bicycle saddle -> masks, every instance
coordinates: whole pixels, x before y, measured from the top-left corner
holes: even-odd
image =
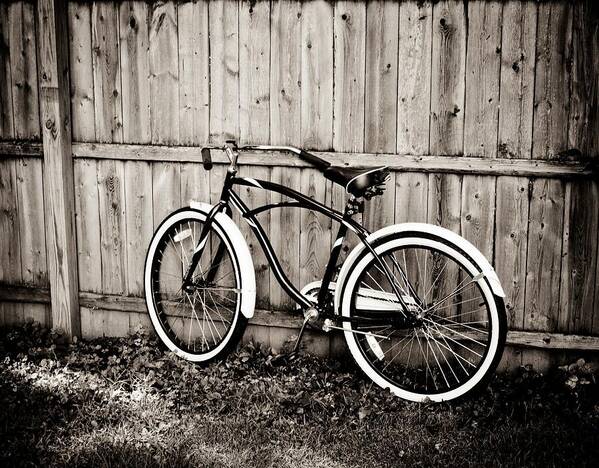
[[[324,170],[324,176],[328,179],[344,187],[347,192],[357,197],[365,196],[368,199],[383,193],[386,180],[390,177],[388,167],[383,167],[372,169],[358,169],[345,167],[331,166]]]

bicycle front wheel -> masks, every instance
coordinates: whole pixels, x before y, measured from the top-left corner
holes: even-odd
[[[384,268],[367,249],[357,261],[343,288],[340,305],[342,316],[352,317],[352,322],[344,322],[346,340],[353,357],[366,375],[383,388],[388,388],[397,395],[411,401],[445,401],[458,398],[484,385],[493,373],[501,357],[507,331],[505,312],[502,299],[494,295],[487,281],[468,254],[445,239],[408,234],[389,239],[374,249],[388,268]],[[401,295],[407,310],[401,304],[397,294]]]
[[[183,289],[182,284],[206,221],[206,214],[196,210],[184,209],[173,213],[163,221],[155,233],[147,253],[145,271],[145,291],[147,308],[156,333],[169,349],[187,360],[198,362],[206,362],[223,357],[238,343],[246,327],[247,319],[241,312],[244,304],[252,308],[255,294],[253,268],[241,268],[238,246],[231,237],[232,229],[221,225],[216,218],[212,223],[200,262],[193,273],[191,287]]]

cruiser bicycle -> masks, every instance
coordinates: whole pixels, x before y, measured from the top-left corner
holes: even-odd
[[[503,289],[493,267],[471,243],[449,230],[431,224],[407,223],[388,226],[372,233],[352,218],[363,210],[364,201],[382,194],[389,174],[387,167],[360,169],[334,166],[316,155],[295,147],[258,145],[239,146],[232,140],[223,145],[203,147],[201,152],[205,170],[212,168],[211,150],[223,150],[230,160],[220,199],[214,206],[199,201],[173,212],[162,221],[153,236],[146,257],[144,279],[146,305],[154,328],[165,345],[180,357],[195,362],[208,362],[224,357],[237,346],[254,311],[256,294],[254,266],[247,243],[231,216],[234,208],[255,234],[280,285],[304,313],[304,321],[296,342],[296,350],[307,323],[329,333],[332,329],[342,331],[351,355],[368,378],[402,398],[413,401],[447,401],[460,397],[484,385],[494,373],[502,354],[507,331]],[[340,224],[321,282],[308,284],[300,291],[289,281],[257,217],[260,213],[283,207],[315,210]],[[347,193],[347,203],[343,212],[337,211],[293,189],[268,181],[238,176],[238,156],[243,151],[275,151],[292,153],[322,172],[324,177],[344,187]],[[237,185],[276,192],[285,196],[283,201],[249,209],[234,189]],[[360,240],[341,265],[337,265],[344,237],[351,231]]]

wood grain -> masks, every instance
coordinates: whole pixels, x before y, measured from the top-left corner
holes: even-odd
[[[301,35],[301,2],[294,0],[283,0],[271,3],[271,22],[270,95],[270,140],[272,144],[297,144],[300,140],[301,128],[300,123],[301,65],[302,51],[299,39]]]
[[[335,3],[334,20],[334,64],[334,121],[333,146],[336,151],[359,152],[364,151],[365,61],[366,33],[366,5],[362,2],[351,2],[339,1]]]
[[[239,81],[240,85],[239,106],[239,120],[240,126],[239,141],[243,143],[263,143],[269,141],[270,131],[270,85],[269,81],[270,69],[270,2],[243,1],[239,2]]]
[[[436,154],[458,155],[463,154],[464,117],[464,83],[466,51],[466,30],[464,4],[452,1],[441,1],[433,6],[433,47],[431,89],[431,111],[430,152]]]
[[[92,35],[94,99],[96,137],[97,141],[108,142],[123,142],[122,117],[121,72],[120,66],[118,45],[119,41],[118,32],[118,14],[115,2],[101,2],[92,4]]]
[[[176,4],[170,2],[157,2],[152,5],[149,38],[150,100],[151,104],[150,111],[152,143],[163,144],[176,144],[179,140],[179,71]]]
[[[302,3],[301,17],[302,21],[301,30],[302,58],[301,85],[301,144],[307,149],[330,149],[333,144],[333,79],[334,73],[333,66],[334,60],[333,5],[325,0],[317,0]]]
[[[467,44],[465,110],[464,133],[464,154],[468,155],[488,157],[497,157],[497,139],[499,100],[501,39],[502,2],[468,2],[468,29]]]
[[[429,139],[431,120],[431,76],[433,45],[433,9],[432,2],[409,1],[402,2],[399,11],[399,49],[397,86],[398,90],[397,113],[397,152],[409,154],[429,154]],[[438,68],[436,73],[441,72]]]
[[[179,3],[177,11],[178,19],[179,81],[179,135],[181,144],[202,144],[208,142],[209,132],[209,61],[208,2],[204,1]]]
[[[123,138],[125,142],[136,143],[147,143],[151,142],[150,113],[149,58],[148,51],[149,43],[148,20],[148,7],[145,2],[137,1],[125,1],[119,5],[120,60],[122,83],[122,100]]]
[[[537,17],[537,4],[533,2],[527,2],[510,1],[504,3],[503,8],[501,40],[501,58],[500,95],[498,141],[498,156],[509,158],[531,158],[533,122],[533,111],[535,68],[535,52]]]

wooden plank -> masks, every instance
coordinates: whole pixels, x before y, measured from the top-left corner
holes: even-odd
[[[70,79],[73,138],[79,141],[95,141],[94,86],[94,78],[92,50],[91,5],[77,2],[68,2],[69,36]]]
[[[16,163],[16,185],[18,204],[18,220],[22,277],[23,282],[40,286],[48,286],[46,248],[44,230],[45,221],[43,191],[39,189],[43,185],[42,174],[42,161],[34,160],[18,159]]]
[[[180,172],[181,174],[181,206],[189,206],[191,200],[209,203],[210,197],[210,173],[204,169],[200,164],[181,164]]]
[[[74,164],[75,199],[79,281],[80,291],[102,292],[102,262],[97,262],[101,257],[100,223],[97,172],[97,161],[91,160],[76,160]]]
[[[199,1],[179,3],[177,11],[178,19],[179,62],[179,92],[180,96],[179,109],[179,128],[180,144],[200,144],[208,142],[209,132],[209,59],[208,2],[204,1]]]
[[[98,176],[97,180],[101,246],[102,282],[102,291],[107,293],[122,294],[126,292],[127,266],[125,204],[125,183],[124,163],[119,161],[98,161]]]
[[[405,172],[442,173],[459,174],[529,176],[551,178],[596,178],[597,171],[592,165],[585,162],[516,159],[491,159],[476,157],[389,155],[366,153],[344,153],[314,152],[319,156],[336,165],[343,165],[349,167],[377,167],[386,166],[390,169]],[[157,162],[201,162],[201,155],[198,147],[174,147],[150,145],[131,145],[88,143],[74,143],[73,148],[73,157],[79,158],[130,160],[141,160]],[[269,152],[243,152],[239,163],[256,166],[281,167],[312,167],[308,164],[294,155]],[[0,154],[21,155],[24,150],[28,155],[36,150],[35,145],[29,145],[23,150],[12,142],[4,143],[0,142]],[[223,152],[214,150],[211,155],[215,164],[229,164],[229,160]]]
[[[14,116],[14,137],[20,139],[35,139],[40,137],[40,129],[37,74],[34,7],[31,3],[22,1],[9,4],[9,29],[10,62],[12,82],[12,104]]]
[[[333,5],[325,0],[317,0],[302,3],[302,26],[301,30],[302,56],[301,89],[301,140],[302,146],[308,149],[330,149],[333,144],[333,78],[334,74]]]
[[[153,219],[152,168],[149,162],[126,161],[124,165],[124,202],[125,208],[124,217],[126,240],[126,264],[125,289],[128,295],[142,295],[144,290],[143,282],[145,257],[154,229]]]
[[[532,181],[532,190],[530,202],[525,303],[525,315],[524,325],[527,330],[542,330],[548,332],[555,331],[559,313],[559,296],[561,277],[561,259],[564,194],[564,188],[561,181],[542,179]]]
[[[498,156],[508,158],[531,158],[533,122],[533,111],[535,68],[535,51],[537,16],[537,2],[526,2],[510,1],[503,4],[501,59]]]
[[[125,142],[138,143],[147,143],[151,142],[150,117],[149,55],[148,8],[147,3],[140,1],[125,1],[119,5],[120,59],[122,86],[122,102],[123,138]]]
[[[396,202],[395,207],[395,223],[412,222],[427,222],[428,216],[429,175],[425,174],[396,173],[395,185],[395,198]]]
[[[331,220],[322,214],[307,210],[301,210],[300,264],[300,287],[317,280],[321,280],[330,251],[331,233]],[[327,199],[331,194],[330,182],[324,180],[321,173],[314,169],[307,168],[301,170],[300,185],[304,194],[326,204],[331,203]]]
[[[335,3],[334,20],[334,89],[333,146],[337,151],[356,152],[364,151],[365,82],[366,38],[366,6],[364,2],[338,1]]]
[[[256,276],[256,307],[261,308],[269,308],[270,284],[270,268],[269,263],[257,239],[248,223],[243,220],[236,220],[241,231],[243,233],[249,247],[253,262]],[[264,189],[245,187],[239,187],[238,192],[241,198],[250,209],[258,207],[270,203],[270,193]],[[248,176],[258,180],[270,180],[270,169],[263,167],[255,167],[241,166],[240,176]],[[270,212],[267,211],[259,215],[259,221],[266,233],[270,233]]]
[[[5,139],[14,138],[14,132],[12,100],[12,88],[11,84],[12,80],[10,65],[9,31],[10,27],[9,23],[8,4],[3,2],[0,6],[0,137]]]
[[[40,46],[39,59],[41,118],[44,123],[43,129],[44,171],[44,198],[46,219],[53,221],[46,223],[46,242],[48,258],[50,285],[52,293],[52,327],[63,330],[67,339],[80,333],[79,309],[77,292],[79,291],[75,233],[73,163],[71,144],[68,56],[68,32],[65,3],[61,0],[38,0],[37,42]]]
[[[591,334],[593,326],[594,306],[594,295],[596,286],[597,242],[597,234],[599,227],[599,190],[596,182],[592,181],[568,182],[565,211],[562,255],[560,301],[558,327],[558,331],[582,334]]]
[[[0,161],[0,282],[7,283],[20,283],[22,279],[19,231],[19,213],[20,207],[17,200],[17,190],[16,167],[14,159],[5,161]]]
[[[92,4],[92,36],[95,120],[96,140],[103,142],[123,142],[122,113],[121,72],[119,59],[118,14],[115,2],[97,2]]]
[[[599,29],[596,24],[599,16],[599,8],[596,2],[586,0],[573,3],[572,9],[573,18],[572,39],[572,62],[570,91],[570,103],[568,143],[569,148],[577,148],[585,155],[599,157],[599,132],[597,132],[597,123],[599,119],[599,86],[598,82],[599,70]]]
[[[228,139],[238,139],[239,135],[239,70],[238,41],[239,37],[238,24],[238,3],[225,0],[217,0],[209,3],[210,57],[210,141],[221,143]]]
[[[556,157],[558,153],[567,149],[568,143],[568,126],[564,123],[568,121],[569,103],[570,73],[571,50],[570,46],[572,17],[570,5],[560,2],[544,2],[539,4],[536,46],[536,55],[533,140],[532,156],[536,159]]]
[[[365,133],[364,140],[365,150],[371,152],[394,153],[396,146],[396,139],[398,64],[399,3],[377,0],[366,3],[366,66],[365,89]]]
[[[152,143],[163,144],[176,144],[179,140],[179,125],[178,52],[176,4],[172,2],[158,2],[151,5],[151,19],[149,35],[150,73],[150,107]]]
[[[375,197],[365,203],[364,218],[364,226],[372,232],[384,227],[394,224],[396,208],[396,174],[391,172],[389,180],[386,183],[386,187],[383,195]]]
[[[17,157],[32,158],[43,158],[42,144],[40,142],[20,141],[12,141],[0,141],[0,157],[13,158]]]
[[[428,154],[431,119],[431,82],[433,43],[433,7],[430,1],[411,1],[401,3],[399,14],[399,37],[397,123],[397,152],[409,154]],[[436,73],[440,73],[438,67]]]
[[[466,30],[465,7],[462,3],[444,0],[435,4],[433,8],[433,47],[431,89],[431,113],[430,152],[437,154],[459,155],[463,153],[464,113],[464,85],[466,46]]]
[[[269,95],[270,91],[269,77],[270,73],[270,2],[261,2],[242,0],[239,4],[239,81],[240,85],[239,106],[239,114],[240,132],[238,140],[242,143],[261,143],[268,142],[270,133],[269,123],[270,107]]]
[[[465,110],[464,135],[464,154],[468,155],[488,157],[497,157],[497,148],[499,97],[501,50],[501,25],[503,4],[499,2],[482,2],[467,2],[468,32],[467,42]]]
[[[496,197],[497,203],[495,220],[495,267],[506,294],[505,303],[509,329],[522,329],[524,325],[525,285],[528,224],[529,216],[528,189],[530,181],[526,178],[501,177],[497,179]]]
[[[298,39],[301,35],[301,2],[296,0],[284,0],[271,3],[271,26],[270,103],[270,140],[272,144],[298,144],[300,140],[301,127],[298,123],[300,122],[301,64],[301,43]]]
[[[471,242],[472,244],[480,250],[487,259],[492,260],[493,252],[493,246],[495,214],[495,206],[496,190],[494,178],[475,176],[464,176],[462,181],[461,210],[461,235]]]
[[[285,208],[275,209],[270,212],[270,233],[269,238],[282,267],[293,285],[300,286],[300,226],[301,213],[298,208]],[[273,274],[271,274],[270,283],[270,304],[272,309],[279,310],[292,310],[296,304],[282,289]],[[287,187],[300,188],[300,170],[287,170],[273,166],[271,174],[271,181]],[[278,203],[287,198],[272,191],[270,203]]]
[[[168,164],[153,165],[152,168],[153,215],[154,229],[156,229],[166,216],[176,209],[180,208],[181,200],[181,188],[180,165],[177,163],[166,163]]]

